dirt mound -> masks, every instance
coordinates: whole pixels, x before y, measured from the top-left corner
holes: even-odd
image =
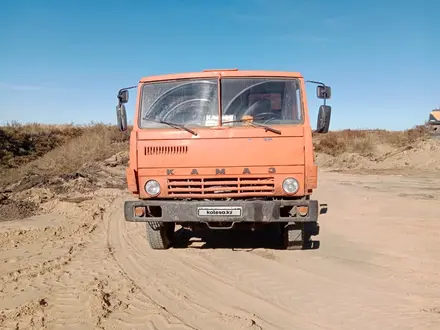
[[[332,131],[326,134],[314,134],[313,138],[316,152],[336,156],[346,153],[355,153],[363,156],[367,156],[375,152],[381,152],[385,149],[390,150],[394,150],[412,145],[415,143],[428,140],[430,137],[425,126],[417,126],[413,128],[403,131],[371,130],[353,130],[349,129],[338,131]]]
[[[0,221],[25,218],[37,214],[45,213],[46,211],[43,205],[48,202],[55,204],[59,201],[74,203],[78,203],[93,198],[93,193],[102,188],[124,189],[126,185],[125,183],[124,170],[128,163],[128,151],[124,151],[118,153],[103,161],[90,164],[87,163],[83,165],[76,171],[72,173],[55,176],[44,175],[40,174],[25,177],[18,181],[3,187],[0,191]]]
[[[38,159],[44,156],[48,153],[52,153],[44,161],[48,164],[41,164],[49,167],[53,165],[48,159],[59,161],[63,158],[69,162],[72,160],[70,154],[74,156],[85,156],[89,157],[91,155],[80,152],[74,148],[88,148],[92,147],[94,153],[98,152],[94,146],[98,145],[104,149],[108,156],[108,146],[112,143],[120,143],[128,140],[128,135],[120,133],[116,127],[110,125],[98,124],[82,126],[70,125],[55,125],[29,124],[23,125],[14,123],[0,127],[0,171],[4,171],[11,168],[15,169]],[[96,157],[102,157],[99,151]],[[82,157],[77,161],[84,161],[84,157]]]
[[[440,170],[440,142],[430,138],[425,127],[421,126],[405,131],[394,132],[382,130],[349,130],[330,132],[326,135],[317,135],[314,140],[316,156],[316,161],[319,166],[336,171],[343,171],[354,172],[358,171],[367,172],[395,171],[400,173],[403,171],[431,171]]]
[[[38,205],[35,204],[29,201],[10,198],[8,196],[0,194],[0,221],[5,221],[13,219],[21,219],[26,218],[35,214],[38,209]]]
[[[32,124],[26,125],[12,124],[0,128],[0,220],[21,219],[41,212],[41,205],[52,199],[73,201],[84,200],[84,195],[92,192],[100,188],[120,188],[125,186],[124,178],[119,175],[124,172],[122,168],[128,163],[128,134],[121,133],[113,126],[100,124],[85,126],[61,125],[46,125]]]

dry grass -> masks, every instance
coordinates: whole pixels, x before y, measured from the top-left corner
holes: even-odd
[[[336,156],[346,153],[351,153],[358,154],[362,156],[367,156],[373,154],[378,147],[388,147],[392,149],[397,149],[409,146],[419,141],[429,138],[425,126],[417,126],[413,128],[403,131],[371,130],[349,130],[333,131],[326,134],[318,134],[314,135],[315,152]]]
[[[91,163],[105,159],[120,151],[128,149],[128,134],[119,132],[115,126],[100,124],[92,124],[84,126],[66,125],[53,125],[31,124],[23,125],[14,123],[0,128],[0,174],[0,186],[6,185],[26,176],[37,174],[41,176],[53,176],[73,173],[86,163]]]
[[[12,123],[0,128],[0,169],[11,168],[15,168],[21,165],[39,157],[51,150],[65,143],[71,139],[80,136],[83,132],[85,128],[68,125],[59,126],[51,125],[33,124],[23,125],[16,123]]]

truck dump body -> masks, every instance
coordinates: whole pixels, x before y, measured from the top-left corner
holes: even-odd
[[[160,247],[167,244],[163,237],[173,236],[171,227],[177,223],[192,227],[203,223],[210,227],[232,228],[239,223],[263,224],[268,223],[279,223],[285,228],[296,226],[293,230],[302,234],[301,238],[292,239],[292,229],[286,229],[287,240],[302,241],[305,236],[318,234],[317,220],[320,208],[318,202],[309,198],[317,184],[317,168],[314,162],[312,138],[303,78],[300,73],[260,71],[240,71],[236,70],[210,71],[141,78],[138,87],[136,113],[130,139],[130,164],[127,170],[127,187],[139,200],[125,202],[124,213],[127,221],[147,222],[147,228],[152,242]],[[327,132],[330,107],[323,105],[320,110],[319,129],[323,132]],[[330,88],[318,82],[317,94],[329,98]],[[313,224],[306,229],[297,229],[298,224]],[[121,93],[119,98],[120,102],[127,94]]]

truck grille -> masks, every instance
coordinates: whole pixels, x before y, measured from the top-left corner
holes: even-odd
[[[253,196],[262,196],[274,193],[275,188],[274,177],[224,177],[220,178],[216,177],[214,178],[168,178],[168,192],[169,196],[190,197],[217,197],[220,195],[227,197],[231,197],[244,195]]]

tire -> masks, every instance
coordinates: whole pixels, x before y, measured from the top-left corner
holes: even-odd
[[[319,231],[319,228],[316,223],[316,226],[309,226],[312,224],[300,225],[302,224],[287,223],[283,229],[283,237],[284,249],[289,250],[300,250],[308,248],[311,246],[311,235],[317,235]],[[308,227],[314,227],[318,228],[314,230]]]
[[[153,222],[151,223],[147,223],[147,237],[150,247],[155,250],[161,250],[168,249],[172,244],[174,240],[175,223],[171,223],[167,222],[163,223]]]

